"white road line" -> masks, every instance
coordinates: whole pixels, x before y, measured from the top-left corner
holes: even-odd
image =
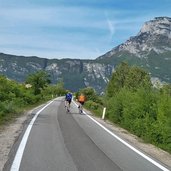
[[[171,171],[169,170],[163,166],[152,159],[141,152],[135,148],[119,137],[112,132],[97,121],[89,115],[84,111],[83,112],[83,113],[98,125],[106,131],[111,135],[121,142],[122,143],[128,147],[141,156],[156,166],[164,171]],[[73,101],[76,106],[78,106],[74,101]]]
[[[37,112],[35,116],[33,118],[28,126],[24,135],[18,149],[13,162],[11,167],[10,171],[19,171],[20,165],[24,151],[27,141],[28,138],[33,125],[36,119],[40,113],[41,112],[48,106],[54,101],[52,101],[50,102]]]

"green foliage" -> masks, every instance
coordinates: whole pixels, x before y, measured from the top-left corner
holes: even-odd
[[[102,105],[91,100],[89,100],[85,103],[85,107],[91,111],[97,116],[100,116],[101,117],[103,110],[103,106]]]
[[[107,87],[107,95],[109,98],[113,96],[119,92],[123,87],[130,89],[128,90],[136,91],[136,89],[142,87],[146,87],[147,89],[151,87],[151,83],[149,74],[147,72],[140,68],[135,66],[131,67],[126,63],[122,62],[116,69],[116,70],[113,74],[109,83]]]
[[[16,113],[21,105],[22,107],[23,102],[20,101],[17,108],[16,104],[22,96],[24,94],[19,90],[21,89],[21,85],[16,83],[16,82],[9,80],[5,77],[4,76],[0,76],[0,83],[1,81],[0,88],[0,125],[2,122],[3,124],[5,120],[8,120],[10,112],[11,113]]]
[[[171,96],[171,84],[165,84],[160,90],[161,93],[166,95]]]
[[[114,96],[109,99],[107,105],[107,110],[106,117],[110,119],[109,120],[113,121],[115,123],[121,123],[121,122],[123,111],[122,95],[121,94],[117,94],[114,98]]]
[[[128,74],[130,68],[127,63],[123,63],[125,62],[122,63],[117,67],[115,72],[113,74],[107,88],[107,96],[110,97],[114,96],[120,89],[124,87],[127,74]]]
[[[31,84],[34,90],[34,94],[36,95],[40,94],[43,89],[50,83],[49,75],[44,71],[39,71],[33,74],[30,74],[27,79],[26,82],[26,83]]]
[[[42,95],[45,96],[54,97],[64,95],[66,94],[66,90],[64,88],[64,83],[62,82],[60,82],[55,85],[50,85],[45,88],[42,92]]]
[[[112,121],[118,124],[127,129],[138,136],[151,143],[155,144],[160,147],[170,152],[171,152],[171,85],[166,85],[159,90],[152,87],[150,81],[149,75],[144,71],[140,68],[134,67],[130,67],[126,64],[121,64],[117,69],[113,75],[111,80],[107,88],[107,99],[106,97],[107,105],[107,112],[106,117]]]
[[[171,148],[171,96],[166,95],[168,94],[163,94],[161,95],[160,96],[160,100],[159,98],[158,103],[157,107],[158,105],[157,117],[157,121],[154,125],[155,129],[157,129],[156,133],[158,134],[158,138],[160,134],[160,141],[155,142],[161,144],[169,144]]]
[[[81,89],[76,93],[76,97],[77,99],[80,94],[84,94],[86,98],[86,100],[90,100],[94,98],[96,96],[95,91],[92,87],[86,87],[88,88]]]
[[[14,81],[10,80],[3,76],[0,76],[0,124],[4,124],[4,123],[8,122],[26,108],[33,105],[46,101],[52,98],[52,93],[54,96],[58,95],[62,95],[66,92],[63,87],[63,83],[61,82],[56,85],[52,86],[48,85],[48,80],[45,73],[37,73],[35,78],[33,74],[33,76],[29,77],[29,79],[36,78],[41,78],[38,76],[42,76],[41,79],[33,79],[34,82],[35,80],[40,81],[40,85],[38,82],[37,83],[39,86],[39,90],[41,90],[41,93],[35,93],[36,90],[33,88],[26,88],[24,84],[20,84]]]
[[[130,68],[127,74],[126,74],[124,87],[126,87],[131,90],[136,91],[138,88],[143,87],[148,89],[148,88],[152,86],[151,83],[149,74],[144,70],[138,67],[134,66],[132,67],[130,67]]]

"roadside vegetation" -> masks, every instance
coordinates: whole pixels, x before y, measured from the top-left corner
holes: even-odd
[[[122,127],[141,138],[146,142],[151,143],[171,153],[171,85],[167,84],[162,87],[153,87],[150,80],[150,76],[144,69],[134,66],[130,66],[126,63],[121,63],[116,69],[112,76],[106,88],[105,94],[101,96],[98,95],[93,88],[89,87],[80,90],[75,94],[76,98],[81,93],[85,94],[86,98],[85,108],[91,110],[95,115],[100,117],[102,116],[103,108],[106,107],[106,116],[105,118]],[[39,71],[36,73],[29,75],[24,85],[8,79],[4,76],[0,76],[0,125],[6,124],[15,118],[25,110],[32,107],[47,101],[58,96],[65,95],[66,91],[64,88],[64,83],[60,82],[55,85],[51,85],[49,75],[43,71]]]
[[[132,68],[125,63],[121,63],[113,74],[111,79],[108,85],[106,93],[107,118],[115,123],[120,125],[141,138],[148,142],[156,145],[171,153],[171,85],[165,85],[161,88],[154,88],[151,83],[149,74],[142,69],[134,66]]]
[[[106,118],[116,124],[128,130],[132,133],[143,139],[146,142],[151,143],[171,153],[171,85],[164,85],[162,88],[160,87],[157,88],[152,86],[150,79],[150,75],[146,71],[141,68],[134,66],[130,67],[127,63],[121,63],[116,69],[112,76],[106,89],[105,97],[97,96],[94,90],[90,88],[81,90],[87,97],[86,107],[94,112],[96,115],[101,117],[103,108],[105,105],[106,109]]]
[[[25,84],[21,84],[16,82],[12,80],[7,79],[5,76],[0,75],[0,125],[4,125],[4,124],[8,123],[26,110],[30,108],[38,105],[49,100],[55,96],[64,95],[66,91],[63,87],[63,83],[61,82],[56,85],[50,85],[50,81],[49,77],[47,73],[43,71],[39,71],[39,72],[29,75],[27,79],[26,80]]]

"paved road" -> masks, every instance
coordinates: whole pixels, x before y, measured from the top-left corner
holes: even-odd
[[[11,170],[12,171],[72,171],[122,171],[120,170],[129,171],[161,171],[161,169],[129,148],[114,137],[109,134],[108,132],[98,125],[86,115],[78,114],[78,110],[74,104],[72,104],[71,109],[71,113],[66,113],[64,106],[63,98],[58,98],[43,110],[39,114],[33,125],[26,144],[20,165],[18,170],[16,169]],[[10,170],[10,166],[5,168],[4,171]],[[37,111],[33,112],[36,113]]]

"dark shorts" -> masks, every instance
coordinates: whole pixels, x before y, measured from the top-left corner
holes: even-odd
[[[71,100],[65,100],[70,104],[71,102]]]
[[[78,102],[82,105],[84,105],[84,102],[80,102],[80,101]]]

